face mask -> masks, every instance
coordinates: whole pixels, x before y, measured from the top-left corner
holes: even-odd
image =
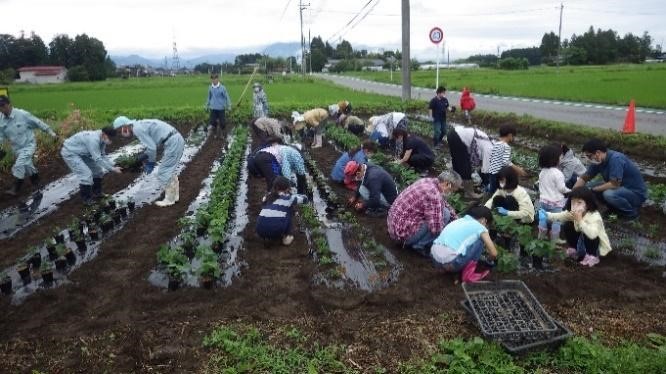
[[[258,88],[254,88],[254,92],[257,93],[259,93],[260,89]]]
[[[127,127],[123,127],[120,132],[121,136],[126,137],[130,137],[131,135],[131,130]]]
[[[601,163],[601,161],[597,161],[597,160],[590,159],[589,162],[590,164],[595,165],[600,165]]]
[[[109,145],[112,143],[110,139],[106,138],[103,138],[102,141],[104,144]]]
[[[499,187],[502,189],[504,189],[506,185],[506,183],[504,182],[499,182]]]

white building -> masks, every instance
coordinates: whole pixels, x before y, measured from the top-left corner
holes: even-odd
[[[51,83],[62,83],[66,80],[67,69],[62,66],[33,66],[31,67],[23,67],[18,69],[20,78],[17,82],[40,84]]]

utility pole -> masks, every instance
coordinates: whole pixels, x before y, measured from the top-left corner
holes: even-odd
[[[300,23],[301,33],[301,69],[302,75],[304,78],[306,66],[305,65],[305,41],[303,31],[303,10],[307,8],[310,4],[303,4],[302,0],[299,0]]]
[[[561,3],[560,12],[559,24],[558,39],[558,52],[556,64],[557,68],[558,73],[559,72],[559,68],[561,55],[561,37],[562,23],[563,7],[563,3]]]
[[[402,100],[406,101],[411,99],[411,82],[410,59],[410,4],[409,0],[402,0],[402,11],[401,9],[402,17],[402,66],[401,70],[402,74]]]
[[[309,71],[311,75],[312,73],[312,69],[311,60],[312,56],[311,43],[311,39],[310,28],[308,31],[308,51]]]

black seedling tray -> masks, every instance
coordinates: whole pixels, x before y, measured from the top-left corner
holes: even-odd
[[[554,321],[558,328],[553,332],[515,334],[509,337],[496,339],[509,353],[516,354],[522,354],[532,350],[549,348],[553,349],[559,346],[567,339],[572,336],[572,332],[560,322],[554,319]],[[472,318],[474,314],[467,299],[460,302],[461,305]]]
[[[557,324],[546,312],[525,284],[521,281],[502,281],[494,282],[463,283],[463,289],[470,304],[473,315],[476,319],[480,329],[484,336],[494,338],[517,339],[525,333],[536,333],[555,332],[558,328]]]

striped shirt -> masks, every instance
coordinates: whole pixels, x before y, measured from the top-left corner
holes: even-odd
[[[293,194],[281,194],[274,202],[265,203],[257,218],[256,231],[259,236],[265,238],[278,238],[288,233],[291,223],[293,212],[292,212],[294,204],[302,204],[307,202],[308,198],[303,195]]]
[[[493,146],[490,157],[490,165],[488,169],[488,173],[493,174],[497,174],[503,167],[512,165],[511,158],[511,147],[506,143],[502,141],[498,141],[493,144]]]

